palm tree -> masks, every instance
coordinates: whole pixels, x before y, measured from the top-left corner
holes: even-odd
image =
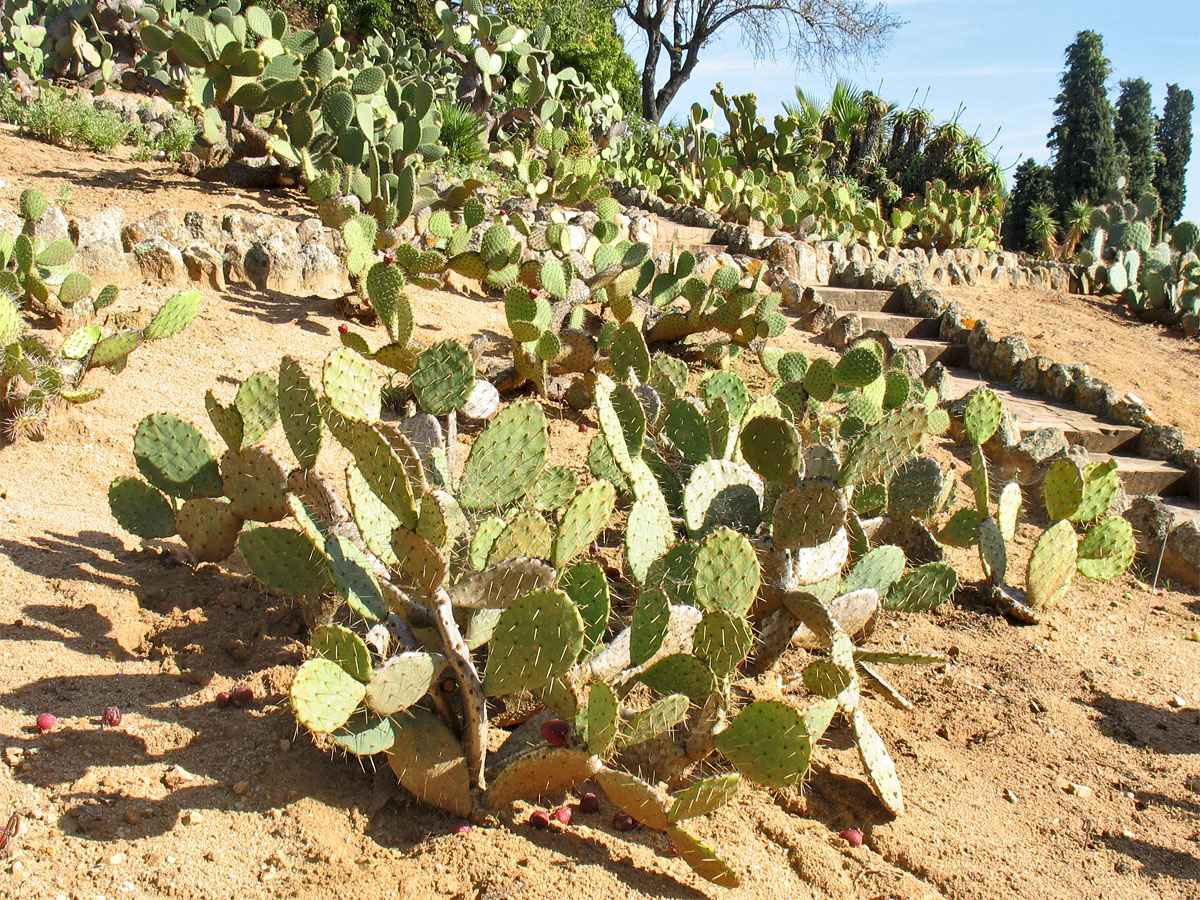
[[[1027,229],[1028,237],[1042,246],[1043,256],[1048,259],[1054,259],[1059,249],[1057,238],[1058,223],[1053,217],[1053,210],[1046,204],[1038,204],[1031,207],[1028,212]]]

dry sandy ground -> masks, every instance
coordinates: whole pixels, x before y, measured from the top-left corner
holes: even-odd
[[[1033,352],[1061,362],[1087,363],[1093,374],[1111,383],[1120,396],[1129,391],[1141,397],[1162,422],[1182,427],[1190,446],[1200,446],[1200,342],[1184,339],[1180,332],[1138,320],[1123,307],[1114,305],[1109,298],[1077,295],[1045,290],[1011,290],[995,287],[941,287],[948,298],[958,301],[972,317],[986,320],[998,335],[1024,337]]]
[[[897,760],[910,811],[893,822],[874,801],[843,729],[823,744],[806,790],[775,795],[751,790],[701,828],[743,876],[744,887],[728,892],[697,881],[654,832],[615,833],[611,807],[571,828],[537,832],[523,825],[527,806],[502,816],[500,825],[454,837],[447,817],[402,795],[389,773],[325,757],[295,728],[285,695],[306,634],[298,611],[241,576],[210,566],[186,567],[122,534],[108,514],[104,490],[113,477],[134,471],[129,449],[135,424],[147,413],[170,409],[196,422],[215,441],[202,407],[207,386],[227,401],[235,382],[291,353],[312,371],[338,341],[329,303],[239,291],[206,299],[199,319],[182,336],[138,350],[123,375],[94,377],[107,393],[92,405],[60,411],[44,440],[0,449],[0,821],[20,809],[25,823],[0,871],[5,898],[363,899],[740,898],[766,900],[901,898],[1116,900],[1200,897],[1200,796],[1186,785],[1200,770],[1200,598],[1146,586],[1129,575],[1110,585],[1080,584],[1045,625],[1016,627],[978,603],[969,587],[938,613],[886,622],[874,644],[948,652],[949,666],[895,673],[917,708],[903,713],[872,698],[867,709]],[[122,166],[26,145],[26,163],[64,179],[85,171],[72,190],[80,212],[117,202],[102,172]],[[419,321],[438,323],[437,337],[505,329],[498,303],[433,295],[420,301]],[[191,183],[146,194],[135,188],[120,197],[131,219],[164,203],[182,209],[205,191]],[[564,460],[585,439],[571,415],[551,414],[552,441]],[[213,697],[237,684],[251,684],[258,699],[249,710],[218,709]],[[108,704],[124,709],[121,727],[101,730],[98,716]],[[836,835],[849,825],[864,830],[866,845],[851,850]],[[60,718],[54,733],[37,735],[33,718],[48,710]],[[1013,566],[1020,572],[1034,532],[1025,526]],[[163,293],[150,288],[121,302],[156,305]],[[981,577],[972,554],[960,553],[966,583]],[[6,168],[4,201],[21,172]],[[162,175],[154,166],[140,166],[148,184]],[[14,165],[8,137],[0,166]]]

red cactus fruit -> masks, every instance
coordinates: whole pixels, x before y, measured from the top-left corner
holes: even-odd
[[[344,335],[348,334],[349,330],[348,325],[343,323],[338,326],[338,330],[340,334]]]
[[[567,743],[570,733],[570,725],[565,720],[559,719],[553,719],[545,722],[541,725],[541,733],[546,742],[552,746],[561,747]]]
[[[529,816],[528,823],[534,827],[540,829],[546,829],[549,825],[549,816],[545,811],[539,810],[534,812]]]
[[[255,698],[253,689],[249,686],[245,685],[239,685],[230,692],[229,699],[232,705],[241,708],[248,706],[253,703]]]
[[[572,819],[572,812],[570,808],[563,806],[554,811],[553,818],[559,822],[562,826],[570,826]]]
[[[230,705],[231,701],[230,692],[222,691],[215,696],[215,701],[218,706],[225,707]]]
[[[636,828],[638,823],[630,814],[620,811],[614,815],[613,822],[613,826],[619,831],[630,831]]]
[[[854,829],[846,829],[841,832],[839,836],[844,840],[852,847],[858,847],[862,845],[863,841],[863,836],[860,830]]]
[[[121,723],[123,718],[121,710],[117,707],[112,706],[104,708],[102,716],[102,722],[104,726],[112,728],[118,727]]]
[[[452,834],[459,835],[463,835],[468,834],[471,830],[471,824],[465,820],[458,820],[453,826],[451,830]]]
[[[43,713],[38,716],[36,720],[36,725],[40,733],[45,733],[50,731],[55,728],[57,721],[56,717],[49,713]]]
[[[578,805],[580,812],[587,814],[593,814],[598,812],[600,808],[600,804],[597,796],[593,793],[586,793],[581,799]]]

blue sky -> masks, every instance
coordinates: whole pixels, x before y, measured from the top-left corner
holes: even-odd
[[[916,104],[931,109],[938,121],[953,117],[961,104],[960,125],[987,141],[1000,131],[991,147],[1007,169],[1026,155],[1045,162],[1049,155],[1045,145],[1066,48],[1081,29],[1102,33],[1112,69],[1109,86],[1115,104],[1120,79],[1142,77],[1151,83],[1156,113],[1161,113],[1167,82],[1191,89],[1200,102],[1200,0],[1131,3],[1108,0],[894,0],[887,5],[907,22],[894,35],[877,63],[861,67],[843,65],[831,73],[797,73],[790,59],[757,64],[741,45],[736,27],[721,35],[702,58],[694,74],[669,109],[666,118],[683,114],[694,101],[712,107],[710,88],[720,80],[728,93],[757,93],[761,112],[770,120],[797,83],[824,96],[839,75],[906,107],[916,96]],[[1193,120],[1193,158],[1188,172],[1185,217],[1200,221],[1200,122]],[[628,48],[639,64],[643,56],[632,33]]]

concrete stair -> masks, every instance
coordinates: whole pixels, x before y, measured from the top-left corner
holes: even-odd
[[[1168,497],[1175,495],[1186,489],[1185,481],[1189,470],[1168,462],[1141,457],[1099,453],[1089,453],[1088,457],[1091,462],[1102,462],[1114,457],[1118,462],[1118,474],[1126,491],[1132,495],[1150,494]]]
[[[841,313],[849,312],[868,313],[893,312],[903,313],[903,304],[891,291],[818,286],[814,286],[813,291],[816,299],[830,304]]]
[[[921,349],[924,353],[928,365],[938,362],[947,367],[955,367],[965,365],[968,359],[968,349],[966,344],[954,343],[935,339],[919,338],[900,338],[895,340],[896,346],[901,348],[910,347]]]
[[[690,251],[695,254],[702,252],[717,254],[727,252],[728,248],[726,245],[714,243],[715,229],[685,225],[672,220],[659,217],[658,231],[653,248],[654,255],[670,251],[674,245],[676,252]]]
[[[908,338],[937,338],[939,331],[937,319],[886,312],[857,312],[866,331],[877,330],[897,339]]]

